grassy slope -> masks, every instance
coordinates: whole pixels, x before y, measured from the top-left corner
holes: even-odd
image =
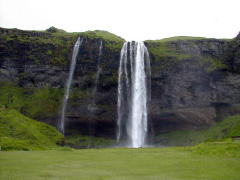
[[[209,128],[201,130],[195,131],[191,130],[187,130],[175,131],[164,134],[161,134],[157,135],[156,140],[161,144],[174,145],[172,146],[181,145],[195,145],[204,141],[209,141],[225,139],[230,138],[233,136],[240,136],[240,115],[236,115],[228,118],[227,118],[221,122],[219,122],[215,125]]]
[[[171,42],[180,41],[186,41],[199,40],[206,39],[208,38],[199,37],[181,36],[178,36],[174,37],[166,38],[159,40],[147,40],[145,41],[148,46],[149,51],[153,54],[154,58],[161,60],[165,57],[172,59],[179,60],[187,59],[191,57],[191,55],[187,54],[184,53],[171,47],[170,44]]]
[[[81,34],[85,37],[92,38],[97,39],[95,38],[100,38],[106,41],[119,42],[121,42],[126,41],[124,39],[118,36],[117,36],[114,34],[107,31],[100,30],[97,30],[93,31],[88,31],[80,33],[81,36]]]
[[[184,53],[171,47],[171,45],[169,44],[171,41],[172,40],[166,41],[158,40],[154,41],[152,40],[148,40],[150,41],[145,41],[147,45],[149,52],[153,55],[154,59],[157,59],[159,61],[163,61],[167,58],[169,59],[167,60],[172,60],[177,61],[190,58],[192,56]]]
[[[99,39],[103,40],[103,46],[111,51],[116,52],[114,53],[119,53],[125,40],[122,38],[111,33],[107,31],[100,30],[96,30],[94,31],[88,31],[80,33],[78,34],[82,37],[86,37],[92,39]]]
[[[6,152],[0,152],[0,171],[1,169],[0,179],[8,180],[12,179],[27,180],[55,179],[70,180],[76,180],[80,179],[87,180],[167,180],[238,180],[240,175],[240,157],[231,157],[224,155],[219,156],[207,155],[203,155],[179,148],[150,148],[148,149],[100,149],[84,150],[62,151],[54,151]]]
[[[15,110],[9,110],[2,108],[0,110],[0,145],[2,150],[30,150],[45,149],[56,148],[57,146],[56,144],[63,140],[63,135],[58,132],[55,128],[48,125],[44,123],[33,120],[23,115]]]
[[[149,41],[164,42],[174,41],[183,40],[197,40],[208,39],[204,37],[199,37],[185,36],[175,36],[173,37],[165,38],[158,40],[147,40]]]
[[[208,142],[202,143],[198,145],[190,147],[187,147],[187,149],[189,149],[193,152],[198,154],[209,155],[218,155],[223,156],[236,157],[240,158],[240,141],[234,141],[227,139],[229,140],[220,141]]]
[[[71,37],[76,39],[79,36],[83,38],[86,38],[98,40],[100,39],[103,40],[105,48],[114,49],[120,50],[124,41],[125,41],[124,39],[114,34],[107,31],[99,30],[93,30],[95,31],[78,32],[80,33],[76,32],[71,33],[65,32],[59,32],[53,33],[51,34],[55,37],[60,37],[60,38],[65,36],[67,37]]]

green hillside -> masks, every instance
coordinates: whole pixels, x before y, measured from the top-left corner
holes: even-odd
[[[236,115],[227,118],[213,126],[209,128],[200,130],[183,130],[173,131],[168,133],[156,135],[156,142],[157,140],[159,144],[164,144],[173,146],[180,145],[195,145],[205,141],[216,141],[230,138],[230,139],[235,136],[240,136],[240,115]]]
[[[0,107],[0,145],[2,150],[40,150],[45,149],[56,148],[58,143],[62,143],[60,142],[63,141],[63,135],[60,133],[53,127],[44,123],[33,120],[23,115],[15,110],[10,110]]]

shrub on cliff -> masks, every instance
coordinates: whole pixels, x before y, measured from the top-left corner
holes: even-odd
[[[52,26],[45,31],[53,33],[60,32],[67,32],[61,29],[59,29],[53,26]]]

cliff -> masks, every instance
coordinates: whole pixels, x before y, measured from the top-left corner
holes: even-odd
[[[0,77],[1,81],[0,94],[0,103],[8,107],[14,108],[20,111],[24,114],[30,117],[47,123],[56,126],[58,120],[60,116],[61,103],[63,98],[64,88],[68,74],[72,51],[72,48],[78,36],[83,37],[83,44],[80,49],[73,81],[73,87],[66,115],[68,120],[66,124],[67,134],[71,134],[75,131],[85,134],[108,136],[115,136],[116,103],[117,83],[118,74],[117,74],[119,58],[119,53],[124,40],[121,38],[105,31],[90,31],[82,33],[69,33],[49,30],[45,31],[24,31],[16,29],[8,29],[0,28]],[[100,82],[96,94],[92,94],[95,84],[95,80],[97,69],[97,62],[99,51],[99,45],[102,40],[103,46],[100,66],[102,69],[100,76]],[[92,107],[93,98],[95,99],[96,107]]]
[[[189,128],[198,129],[212,125],[217,121],[221,120],[227,116],[240,112],[240,98],[239,94],[240,84],[240,78],[238,62],[239,60],[239,44],[236,46],[239,36],[232,40],[224,40],[200,38],[182,37],[171,38],[158,41],[147,41],[146,43],[151,54],[152,64],[152,96],[151,117],[154,125],[154,129],[158,129],[164,131]]]
[[[80,134],[108,137],[115,137],[116,116],[118,67],[120,51],[124,40],[119,37],[105,31],[91,31],[80,33],[69,33],[52,28],[46,31],[25,31],[14,29],[8,29],[0,28],[0,77],[1,81],[0,94],[0,103],[8,107],[15,108],[30,117],[56,126],[63,96],[64,85],[67,78],[73,45],[78,35],[84,39],[78,56],[72,91],[67,111],[66,134]],[[227,40],[186,37],[177,37],[154,41],[145,41],[151,57],[152,77],[152,99],[150,107],[150,128],[152,133],[158,134],[181,129],[199,129],[210,126],[230,115],[240,113],[240,53],[240,34],[232,40]],[[97,63],[99,47],[101,40],[103,43],[103,47],[100,66],[102,68],[96,94],[92,93],[94,88],[97,69]]]

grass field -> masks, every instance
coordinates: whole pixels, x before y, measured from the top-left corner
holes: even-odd
[[[0,180],[40,180],[44,179],[69,180],[239,180],[240,174],[240,157],[238,156],[233,157],[225,155],[212,155],[206,154],[202,155],[198,153],[192,152],[187,148],[144,148],[138,149],[117,148],[113,149],[99,149],[77,150],[63,150],[41,151],[22,151],[0,152]]]

